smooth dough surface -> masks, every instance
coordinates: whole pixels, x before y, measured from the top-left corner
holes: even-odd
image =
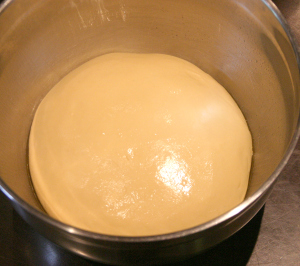
[[[29,144],[29,159],[31,176],[38,198],[49,215],[61,221],[82,229],[111,235],[142,236],[168,233],[192,227],[208,221],[228,211],[243,201],[247,189],[252,153],[251,135],[241,111],[226,90],[211,77],[189,62],[171,56],[158,54],[131,54],[115,53],[98,57],[82,65],[63,78],[43,99],[36,112],[31,130]]]

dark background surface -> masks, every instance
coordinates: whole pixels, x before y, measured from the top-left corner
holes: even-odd
[[[300,142],[298,142],[296,149],[280,177],[271,195],[264,206],[260,211],[245,227],[228,239],[210,250],[191,259],[174,265],[248,265],[253,266],[296,265],[300,265]],[[82,258],[70,253],[62,248],[57,246],[37,233],[14,211],[6,197],[0,191],[0,265],[102,265]],[[291,30],[300,45],[300,0],[274,0],[274,3],[279,7],[291,28]]]

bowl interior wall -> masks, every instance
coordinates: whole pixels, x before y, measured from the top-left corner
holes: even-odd
[[[92,58],[105,53],[117,52],[162,53],[183,58],[195,64],[211,75],[227,89],[239,105],[245,116],[252,133],[254,154],[249,186],[247,197],[251,195],[264,183],[280,162],[291,140],[297,123],[299,108],[299,76],[297,72],[297,62],[288,38],[278,22],[267,7],[260,7],[260,11],[253,15],[261,1],[222,1],[221,5],[219,0],[205,1],[192,0],[186,1],[160,0],[144,1],[137,0],[101,1],[62,1],[58,0],[36,1],[30,0],[25,2],[13,1],[3,11],[0,17],[0,146],[0,176],[15,193],[31,205],[42,210],[33,192],[28,171],[27,146],[30,127],[36,108],[43,97],[63,76],[76,67]]]

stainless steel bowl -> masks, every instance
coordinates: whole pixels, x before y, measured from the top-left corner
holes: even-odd
[[[99,261],[116,264],[159,263],[187,258],[218,243],[237,231],[253,217],[265,202],[281,171],[286,164],[299,136],[300,84],[299,71],[295,47],[283,18],[272,2],[268,0],[147,0],[26,0],[5,0],[0,8],[0,188],[10,200],[17,212],[31,225],[42,234],[54,242],[79,255]],[[183,58],[197,65],[216,79],[229,91],[244,113],[252,133],[254,145],[254,155],[249,187],[245,201],[234,209],[223,215],[209,222],[187,230],[165,235],[146,237],[122,237],[103,235],[84,231],[56,221],[45,214],[38,201],[33,190],[28,172],[27,153],[28,136],[32,119],[37,106],[46,93],[67,73],[84,62],[99,55],[115,51],[122,52],[164,53]]]

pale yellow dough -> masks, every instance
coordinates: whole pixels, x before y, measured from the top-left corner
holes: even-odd
[[[211,77],[187,61],[170,56],[157,54],[131,54],[115,53],[98,57],[82,65],[67,75],[48,93],[39,106],[35,115],[31,130],[29,145],[29,156],[30,170],[34,187],[40,201],[49,215],[61,221],[79,228],[110,235],[142,236],[168,233],[196,226],[219,216],[242,202],[246,193],[252,155],[252,141],[246,122],[239,108],[224,88]]]

